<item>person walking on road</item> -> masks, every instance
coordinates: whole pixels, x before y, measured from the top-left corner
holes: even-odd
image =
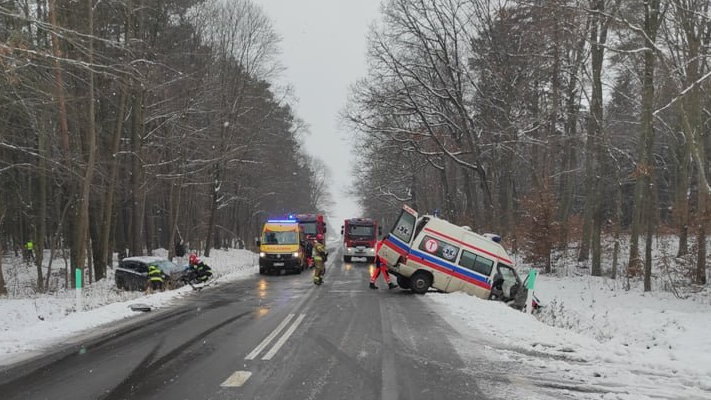
[[[321,285],[323,282],[323,276],[325,273],[325,262],[327,258],[327,252],[324,244],[322,243],[323,239],[323,235],[319,233],[316,237],[316,239],[313,244],[312,255],[315,267],[314,275],[313,280],[315,285]]]
[[[382,246],[382,240],[379,240],[375,246],[375,269],[371,277],[369,287],[371,289],[379,289],[375,284],[381,272],[390,290],[398,286],[391,282],[387,267],[384,261],[382,261],[378,255],[379,251]]]

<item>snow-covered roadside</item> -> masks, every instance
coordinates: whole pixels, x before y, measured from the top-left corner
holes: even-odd
[[[105,324],[141,314],[130,310],[129,305],[137,303],[148,304],[156,310],[170,305],[177,299],[193,291],[188,287],[147,295],[142,292],[130,292],[120,291],[115,288],[112,270],[108,277],[85,288],[83,292],[82,311],[76,312],[75,292],[71,290],[52,294],[38,295],[31,298],[0,298],[0,365],[12,362],[24,353],[46,348],[80,332]],[[257,255],[247,250],[213,250],[210,258],[204,259],[213,269],[215,283],[241,279],[256,274]],[[166,255],[157,250],[154,255]]]
[[[711,307],[697,301],[677,299],[667,293],[646,294],[610,289],[611,281],[604,278],[555,278],[541,277],[537,290],[548,309],[536,317],[514,310],[501,303],[483,300],[460,293],[427,295],[448,321],[464,336],[481,342],[483,336],[490,342],[491,356],[521,367],[520,371],[511,373],[526,375],[525,380],[536,386],[545,382],[557,387],[568,387],[570,398],[634,399],[662,398],[675,399],[711,399]]]

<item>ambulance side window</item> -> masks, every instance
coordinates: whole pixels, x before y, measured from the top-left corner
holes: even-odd
[[[459,264],[463,267],[481,274],[488,277],[491,273],[494,263],[493,261],[481,256],[475,254],[468,251],[463,251]]]
[[[398,238],[405,242],[409,244],[411,240],[415,225],[415,216],[404,211],[403,211],[400,216],[395,225],[391,233]]]
[[[451,262],[454,262],[459,252],[459,248],[441,240],[434,238],[430,236],[424,236],[420,244],[419,248],[420,250],[437,257]]]

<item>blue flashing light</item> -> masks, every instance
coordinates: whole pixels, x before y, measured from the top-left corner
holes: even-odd
[[[297,223],[297,221],[293,220],[267,220],[268,223]]]

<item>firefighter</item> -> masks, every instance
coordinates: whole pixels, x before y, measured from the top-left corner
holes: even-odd
[[[162,292],[163,288],[164,280],[163,273],[160,268],[155,265],[149,265],[148,269],[149,287],[152,291],[161,290]]]
[[[193,270],[194,274],[194,279],[199,283],[205,283],[212,275],[211,269],[208,265],[201,261],[195,253],[191,253],[189,257],[189,267]]]
[[[380,274],[382,273],[385,280],[388,285],[389,290],[397,287],[398,286],[391,282],[387,267],[384,261],[382,261],[378,255],[379,250],[382,246],[382,240],[379,240],[375,246],[375,269],[371,277],[369,287],[371,289],[378,289],[375,283]]]
[[[324,244],[322,243],[323,239],[323,235],[319,233],[316,237],[316,239],[313,244],[312,255],[315,267],[313,280],[315,285],[321,285],[323,282],[323,276],[325,273],[325,263],[327,256],[327,252]]]

